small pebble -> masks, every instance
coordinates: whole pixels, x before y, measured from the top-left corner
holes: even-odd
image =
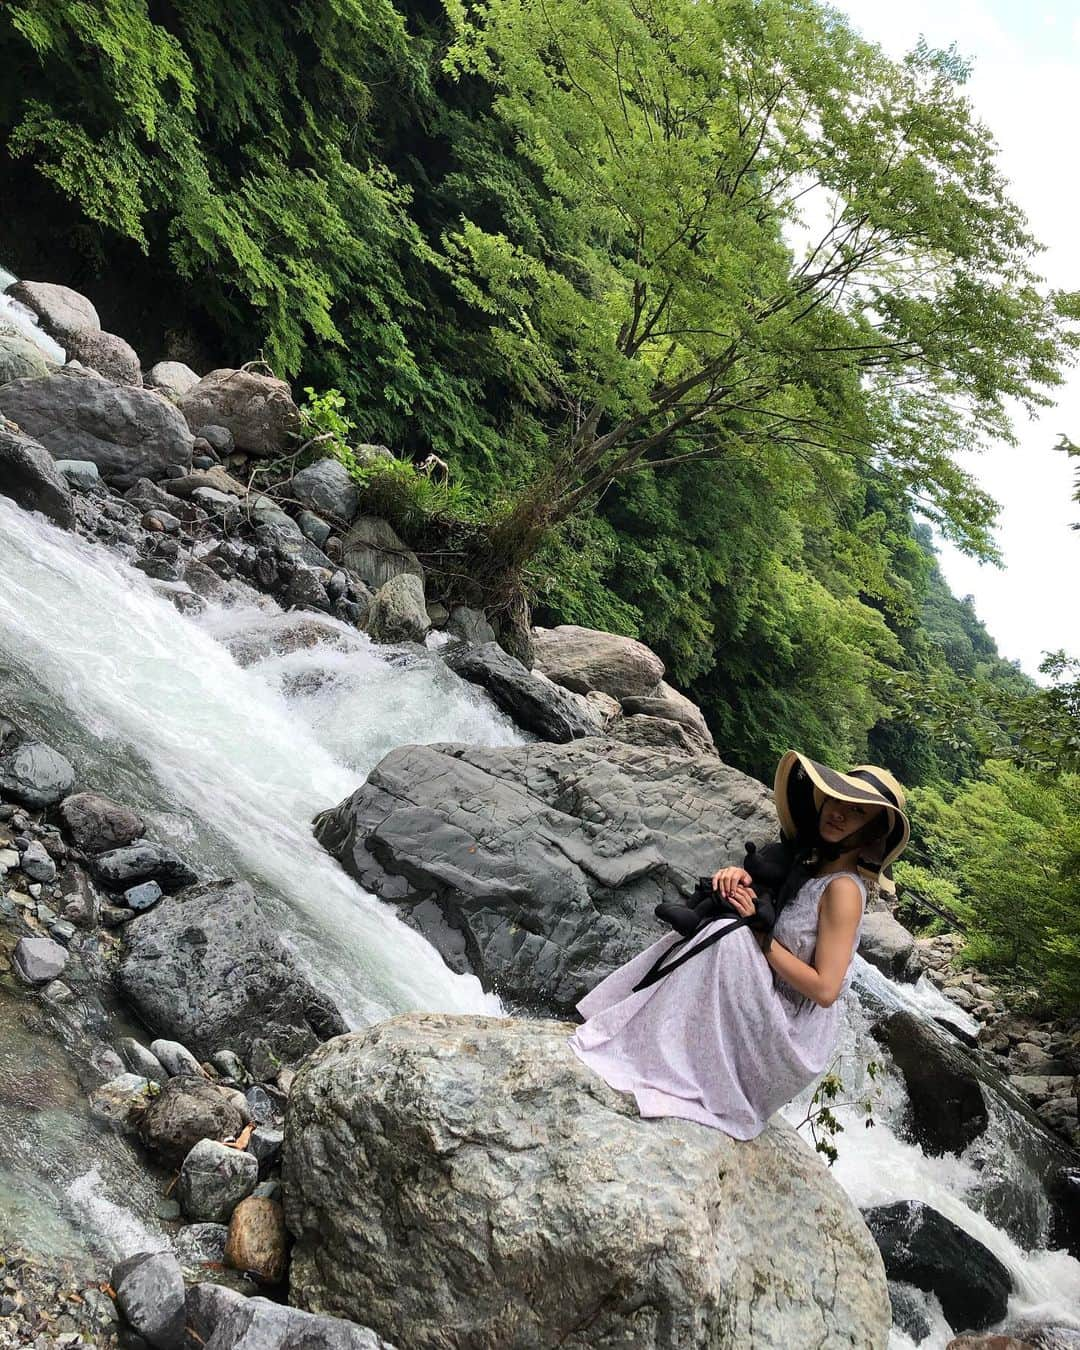
[[[150,880],[130,888],[124,892],[124,902],[131,909],[137,912],[147,911],[159,902],[163,893],[160,886],[156,881]]]

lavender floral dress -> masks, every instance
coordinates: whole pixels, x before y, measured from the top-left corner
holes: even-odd
[[[761,1132],[770,1117],[830,1065],[843,1015],[840,999],[825,1008],[802,996],[773,973],[749,929],[741,927],[645,990],[632,992],[662,952],[676,944],[676,935],[667,935],[605,979],[576,1006],[586,1020],[568,1042],[578,1057],[615,1089],[634,1093],[642,1117],[678,1116],[720,1129],[739,1139],[751,1139]],[[857,873],[828,873],[807,881],[782,911],[773,935],[798,958],[809,963],[815,951],[820,900],[829,882],[839,875],[851,876],[859,885],[865,907],[865,886]],[[690,947],[731,919],[717,919],[693,938]],[[850,963],[840,993],[851,985]]]

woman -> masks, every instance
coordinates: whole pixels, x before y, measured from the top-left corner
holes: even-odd
[[[863,765],[845,774],[789,751],[778,765],[773,795],[783,833],[811,873],[780,914],[770,938],[743,925],[710,944],[708,937],[733,919],[717,918],[687,941],[667,936],[609,976],[577,1005],[586,1020],[569,1041],[576,1054],[614,1088],[634,1093],[642,1117],[679,1116],[721,1129],[741,1140],[756,1137],[772,1115],[829,1066],[841,1026],[840,995],[847,989],[866,899],[866,878],[891,890],[882,873],[907,845],[909,834],[902,787],[885,769]],[[753,915],[755,896],[749,874],[739,867],[723,867],[713,876],[713,884],[741,916]],[[666,951],[681,958],[700,944],[702,951],[653,982],[642,984]]]

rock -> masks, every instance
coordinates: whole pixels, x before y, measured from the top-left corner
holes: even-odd
[[[300,416],[287,383],[272,377],[245,370],[218,369],[208,373],[178,399],[177,404],[192,430],[201,431],[208,425],[225,428],[232,434],[237,449],[259,456],[281,454],[300,431]]]
[[[56,459],[54,462],[56,470],[60,473],[71,488],[83,493],[89,493],[101,487],[100,473],[96,464],[88,460],[78,460]]]
[[[641,695],[622,698],[622,709],[628,715],[641,715],[661,717],[679,723],[708,746],[714,745],[712,734],[698,705],[661,679],[656,694],[649,696]]]
[[[359,510],[359,495],[357,487],[345,466],[336,459],[326,458],[312,463],[294,475],[284,490],[284,495],[311,511],[347,527]]]
[[[332,574],[335,566],[330,558],[295,529],[285,531],[274,525],[256,524],[255,537],[261,545],[272,550],[275,555],[292,566],[304,566],[324,569]]]
[[[57,868],[40,840],[32,840],[27,846],[22,855],[20,865],[24,874],[33,881],[48,884],[55,880]]]
[[[206,1077],[201,1064],[184,1045],[176,1041],[160,1038],[151,1043],[150,1050],[164,1068],[169,1076]]]
[[[325,548],[326,543],[331,533],[331,526],[320,517],[309,510],[301,510],[296,517],[296,523],[305,537],[321,550]]]
[[[59,943],[45,937],[21,937],[17,943],[12,954],[13,969],[25,983],[35,985],[45,984],[63,974],[68,960],[68,953]]]
[[[914,936],[887,911],[877,911],[864,914],[858,951],[861,956],[891,979],[917,978],[918,972]],[[915,965],[915,977],[909,974],[909,962]]]
[[[527,670],[524,665],[492,641],[478,646],[462,646],[445,652],[445,663],[461,677],[486,689],[493,699],[521,727],[547,740],[562,743],[578,738],[598,735],[601,729],[599,719],[576,703],[572,695]]]
[[[246,1118],[226,1091],[202,1077],[175,1077],[169,1079],[148,1108],[140,1124],[140,1135],[146,1147],[170,1167],[177,1167],[200,1140],[235,1138],[243,1128]]]
[[[950,1339],[944,1350],[1039,1350],[1038,1346],[1027,1340],[1020,1340],[1008,1335],[963,1335]]]
[[[144,386],[160,391],[174,402],[198,383],[200,377],[191,368],[182,362],[164,361],[155,364],[147,373],[143,380]]]
[[[193,438],[176,408],[154,392],[115,384],[95,375],[67,369],[40,379],[18,380],[0,387],[0,411],[19,424],[23,432],[39,441],[56,458],[94,461],[105,481],[123,491],[141,477],[162,478],[170,468],[187,468],[191,461]]]
[[[159,884],[152,880],[137,885],[124,892],[123,900],[127,907],[137,912],[143,912],[153,907],[162,898],[163,892]]]
[[[916,1201],[902,1201],[864,1211],[864,1218],[882,1254],[888,1276],[937,1295],[947,1320],[953,1328],[980,1330],[1004,1319],[1013,1282],[1006,1267],[979,1242],[929,1206]]]
[[[402,915],[429,938],[455,969],[472,969],[486,987],[546,1010],[569,1011],[595,984],[663,934],[654,906],[690,896],[698,876],[742,859],[747,838],[766,843],[778,833],[774,810],[766,787],[711,756],[689,757],[597,740],[577,740],[564,745],[538,744],[498,748],[449,745],[400,747],[384,757],[353,796],[315,819],[316,836],[365,888],[406,907]]]
[[[1047,1186],[1047,1192],[1050,1203],[1049,1247],[1063,1248],[1080,1261],[1080,1169],[1071,1164],[1060,1168]]]
[[[127,1322],[156,1350],[181,1350],[185,1341],[185,1288],[179,1265],[175,1257],[165,1252],[139,1254],[117,1264],[112,1270],[111,1281],[116,1291],[117,1303]]]
[[[390,525],[383,520],[372,517],[361,517],[354,522],[343,540],[343,565],[372,589],[376,591],[392,578],[403,573],[423,577],[422,568],[415,554],[407,548]]]
[[[609,726],[607,734],[619,740],[644,748],[652,748],[690,755],[712,753],[711,748],[682,723],[670,719],[640,714],[622,717]]]
[[[150,880],[155,880],[164,892],[172,892],[198,881],[197,875],[169,847],[147,840],[142,840],[120,848],[115,848],[99,854],[89,860],[90,871],[97,882],[114,890],[126,890],[137,883]]]
[[[279,599],[284,608],[306,611],[313,610],[328,612],[332,606],[326,590],[320,578],[325,574],[311,568],[300,566],[295,569]]]
[[[100,322],[96,309],[86,297],[68,287],[52,283],[23,281],[18,281],[7,287],[7,294],[24,304],[37,315],[41,328],[63,345],[77,331],[87,329],[100,329]]]
[[[282,1207],[272,1200],[249,1196],[237,1205],[229,1222],[225,1262],[236,1270],[250,1274],[264,1284],[278,1284],[283,1277],[286,1267],[286,1229]]]
[[[892,1316],[894,1326],[905,1333],[917,1346],[931,1335],[932,1327],[920,1292],[911,1285],[890,1279],[888,1285]]]
[[[156,1087],[147,1077],[132,1072],[125,1073],[102,1084],[92,1091],[89,1098],[90,1111],[96,1117],[128,1131],[135,1131],[156,1092]]]
[[[116,1044],[116,1049],[131,1072],[161,1086],[166,1083],[170,1075],[156,1056],[133,1037],[121,1037]]]
[[[1022,1073],[1055,1076],[1070,1074],[1070,1067],[1068,1063],[1049,1054],[1040,1046],[1030,1041],[1023,1041],[1015,1045],[1010,1058],[1014,1066]]]
[[[196,432],[196,436],[206,442],[221,460],[232,455],[235,449],[235,441],[231,431],[227,427],[209,424],[200,428]]]
[[[240,503],[240,497],[229,493],[224,493],[209,487],[201,487],[193,490],[190,498],[211,516],[223,516],[239,507]]]
[[[458,604],[451,611],[446,625],[448,630],[472,645],[479,646],[497,641],[495,632],[482,611]]]
[[[215,1324],[214,1334],[206,1343],[206,1350],[395,1350],[369,1329],[341,1319],[317,1316],[258,1297],[247,1299],[237,1296],[240,1300],[232,1304]]]
[[[904,1078],[909,1098],[907,1128],[913,1138],[930,1154],[959,1153],[987,1129],[988,1114],[979,1079],[968,1056],[930,1024],[907,1011],[897,1011],[873,1028],[873,1036],[887,1047]]]
[[[535,667],[557,683],[583,694],[598,689],[619,699],[654,696],[664,676],[664,664],[647,646],[630,638],[571,625],[561,625],[553,629],[533,628],[532,639]]]
[[[283,1131],[266,1124],[258,1126],[253,1132],[248,1143],[248,1149],[258,1162],[260,1177],[264,1177],[278,1163],[283,1143]]]
[[[14,430],[0,419],[0,495],[7,496],[23,509],[41,512],[62,528],[69,529],[74,525],[74,509],[69,485],[54,463],[47,449],[35,440]]]
[[[215,466],[210,469],[186,474],[169,480],[168,492],[175,497],[189,500],[197,490],[210,489],[226,496],[233,496],[239,499],[248,495],[244,485],[234,478],[222,466]]]
[[[10,327],[2,327],[0,331],[0,385],[19,379],[40,378],[48,373],[49,367],[42,353],[34,343]]]
[[[223,1265],[225,1260],[225,1249],[228,1237],[228,1225],[216,1223],[199,1223],[186,1225],[173,1238],[174,1252],[184,1272],[196,1278],[206,1274],[200,1268],[206,1265]]]
[[[676,1117],[642,1122],[631,1099],[611,1089],[576,1058],[566,1043],[572,1027],[537,1021],[411,1013],[323,1045],[299,1070],[289,1101],[285,1167],[286,1219],[295,1238],[289,1288],[297,1305],[362,1321],[411,1350],[446,1345],[445,1328],[453,1326],[456,1345],[480,1347],[749,1346],[762,1350],[820,1345],[883,1346],[891,1319],[884,1273],[870,1237],[847,1197],[790,1127],[778,1119],[749,1144]]]
[[[383,643],[422,642],[430,629],[421,579],[411,573],[400,573],[383,584],[376,593],[368,617],[368,632],[374,641]]]
[[[252,1155],[211,1139],[204,1139],[194,1145],[181,1165],[178,1197],[185,1215],[196,1222],[227,1223],[234,1209],[251,1191],[258,1182],[258,1164]]]
[[[107,379],[121,385],[142,387],[143,381],[139,359],[133,348],[121,337],[101,330],[83,328],[71,334],[65,344],[69,361],[77,361]]]
[[[346,1029],[340,1015],[329,999],[314,989],[262,916],[250,886],[239,881],[219,881],[202,885],[165,899],[152,913],[135,918],[125,929],[126,951],[118,972],[119,987],[150,1028],[173,1035],[202,1059],[222,1049],[231,1049],[247,1061],[256,1042],[263,1041],[279,1062],[291,1063],[309,1053],[319,1041]]]

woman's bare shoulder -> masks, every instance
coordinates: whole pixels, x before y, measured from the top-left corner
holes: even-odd
[[[846,874],[838,874],[827,882],[822,894],[822,903],[839,912],[851,909],[861,910],[864,894],[863,890],[856,878]]]

